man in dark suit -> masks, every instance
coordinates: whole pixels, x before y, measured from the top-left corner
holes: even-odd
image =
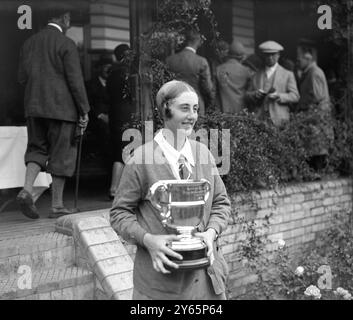
[[[109,120],[108,121],[109,103],[109,97],[107,93],[106,87],[106,83],[111,70],[112,64],[111,59],[102,57],[97,63],[97,67],[98,71],[96,76],[95,76],[88,82],[86,86],[89,100],[91,108],[90,113],[90,125],[92,124],[93,118],[98,122],[101,121],[104,125],[108,126]]]
[[[207,61],[204,57],[199,56],[196,52],[201,45],[202,41],[200,33],[191,28],[186,34],[186,47],[180,52],[168,57],[166,62],[170,70],[175,73],[178,80],[183,80],[192,86],[196,91],[199,97],[199,115],[205,115],[205,105],[209,105],[213,99],[213,87],[209,65]]]
[[[21,50],[18,78],[20,83],[25,85],[25,95],[24,99],[25,115],[27,121],[28,141],[27,149],[25,154],[26,174],[24,187],[20,192],[17,197],[22,213],[29,218],[35,219],[39,217],[31,195],[34,181],[40,171],[46,171],[53,176],[52,191],[52,209],[49,217],[54,218],[71,213],[63,204],[63,192],[66,178],[72,176],[75,170],[77,153],[77,146],[75,139],[77,125],[84,130],[87,126],[89,106],[81,70],[79,56],[75,43],[64,34],[70,26],[70,13],[61,11],[51,11],[48,17],[50,22],[43,30],[29,38],[24,44]]]
[[[112,66],[112,60],[109,58],[101,57],[98,61],[96,66],[97,68],[97,74],[86,84],[87,92],[91,108],[89,115],[90,120],[87,131],[90,131],[94,139],[94,151],[97,152],[103,156],[106,164],[110,164],[109,157],[110,152],[109,133],[109,116],[110,102],[106,87],[107,80]]]

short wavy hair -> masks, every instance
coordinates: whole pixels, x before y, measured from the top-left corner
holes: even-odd
[[[166,106],[167,102],[168,102],[175,99],[179,96],[184,92],[193,92],[197,94],[194,88],[186,82],[178,80],[172,80],[168,82],[162,85],[162,86],[159,90],[156,96],[156,101],[159,114],[162,119],[165,119],[166,115]]]

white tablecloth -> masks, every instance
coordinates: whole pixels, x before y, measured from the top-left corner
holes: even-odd
[[[5,127],[0,126],[0,189],[23,187],[25,179],[25,171],[24,156],[27,144],[27,127]],[[42,187],[49,187],[52,181],[51,175],[43,172],[41,172],[38,176],[33,186]]]

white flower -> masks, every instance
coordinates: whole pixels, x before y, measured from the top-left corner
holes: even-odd
[[[352,300],[352,296],[349,292],[347,295],[346,293],[343,297],[343,299],[348,300]]]
[[[303,275],[304,271],[304,268],[302,266],[298,266],[295,271],[295,274],[299,276]]]
[[[315,287],[317,286],[311,285],[307,288],[306,289],[304,293],[307,296],[311,296],[315,298],[315,299],[319,299],[321,298],[321,294],[319,288]]]
[[[350,293],[348,291],[341,287],[338,287],[335,291],[334,293],[338,295],[344,296],[346,295],[350,295]]]
[[[283,239],[279,239],[278,242],[278,248],[281,249],[285,246],[286,243],[285,242]]]

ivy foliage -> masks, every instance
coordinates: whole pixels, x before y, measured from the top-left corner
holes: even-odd
[[[181,49],[185,41],[185,31],[191,28],[198,30],[206,43],[212,48],[216,46],[219,33],[217,30],[217,23],[214,15],[211,9],[209,0],[162,0],[158,2],[158,12],[150,30],[147,35],[143,35],[141,43],[143,44],[140,54],[140,59],[146,67],[147,65],[145,77],[151,80],[151,94],[154,99],[160,87],[165,83],[175,78],[175,74],[170,71],[164,62],[167,56]],[[158,118],[158,114],[154,108],[153,116],[155,121],[160,122]]]
[[[290,122],[279,128],[275,127],[270,121],[262,121],[257,119],[254,114],[245,112],[238,115],[227,115],[214,111],[199,119],[196,130],[200,128],[225,130],[230,129],[230,171],[223,178],[229,193],[242,192],[249,192],[260,188],[275,189],[290,182],[302,182],[331,177],[350,174],[352,169],[353,149],[353,123],[349,120],[339,120],[323,118],[318,120],[316,110],[293,115]],[[315,144],[328,147],[327,165],[318,172],[314,172],[307,162],[312,155],[312,140],[316,135],[317,130],[321,131],[321,139]],[[332,130],[326,130],[328,123]],[[217,144],[221,147],[221,141]]]

